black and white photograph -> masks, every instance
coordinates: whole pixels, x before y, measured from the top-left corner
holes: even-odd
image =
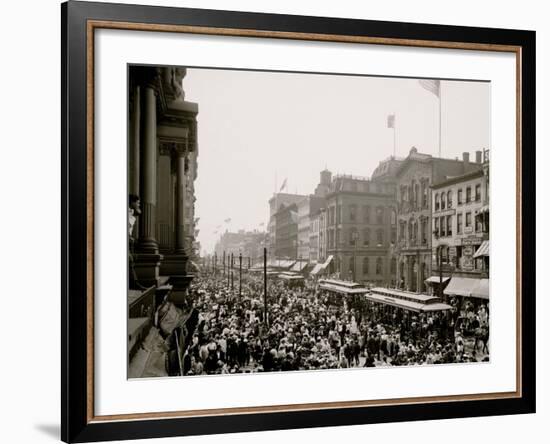
[[[484,365],[490,361],[490,235],[491,82],[487,80],[391,77],[331,73],[268,71],[182,66],[128,65],[127,123],[128,147],[127,184],[128,194],[128,379],[248,374],[272,372],[363,369],[395,366]]]

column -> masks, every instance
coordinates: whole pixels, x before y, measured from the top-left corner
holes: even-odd
[[[140,140],[141,144],[140,157],[140,198],[142,206],[142,214],[140,218],[140,233],[138,246],[140,252],[156,254],[158,251],[158,244],[155,237],[156,187],[157,152],[156,121],[156,99],[154,89],[150,86],[145,86],[143,90],[141,117],[141,136]]]
[[[130,159],[130,181],[128,185],[130,194],[139,195],[139,180],[140,176],[139,172],[140,164],[140,113],[141,106],[140,91],[140,86],[136,85],[134,90],[133,105],[133,111],[131,119],[131,127],[130,131],[131,143],[129,155]]]
[[[176,223],[175,231],[176,237],[176,242],[175,249],[176,253],[185,253],[185,200],[186,188],[185,165],[185,154],[179,151],[176,160]]]

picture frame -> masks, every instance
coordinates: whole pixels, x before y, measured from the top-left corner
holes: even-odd
[[[62,314],[61,435],[64,442],[83,442],[270,430],[483,416],[534,413],[536,396],[535,375],[535,173],[535,32],[527,31],[315,17],[69,1],[61,6],[62,38],[62,178]],[[516,389],[512,391],[383,399],[353,400],[164,412],[136,412],[132,414],[96,415],[95,346],[94,338],[95,324],[94,289],[99,278],[94,272],[95,227],[94,210],[96,181],[103,180],[94,169],[95,111],[95,57],[94,34],[101,29],[137,32],[145,39],[152,32],[174,35],[184,34],[283,40],[287,42],[317,42],[374,45],[416,49],[464,50],[515,55],[516,72],[516,170],[508,172],[516,177],[515,213],[516,231],[516,286],[515,290],[516,314]]]

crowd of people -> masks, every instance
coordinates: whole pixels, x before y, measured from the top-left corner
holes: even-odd
[[[303,288],[289,288],[282,282],[270,279],[267,300],[267,323],[264,304],[263,279],[247,274],[243,279],[240,296],[237,284],[232,290],[228,285],[226,276],[203,275],[194,281],[189,297],[199,314],[197,325],[183,353],[182,368],[183,375],[221,374],[301,370],[456,363],[488,360],[489,315],[487,306],[456,298],[449,301],[452,310],[430,313],[415,313],[370,302],[358,295],[350,299],[320,290],[314,282],[307,282]]]

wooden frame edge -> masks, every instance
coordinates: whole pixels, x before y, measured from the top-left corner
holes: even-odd
[[[182,25],[168,25],[99,20],[87,20],[86,68],[87,120],[86,130],[87,138],[86,152],[87,158],[87,247],[87,294],[86,303],[88,320],[86,327],[88,336],[87,347],[87,423],[94,423],[126,420],[172,418],[187,418],[191,417],[265,413],[367,407],[424,403],[456,402],[495,399],[522,398],[522,352],[521,348],[522,334],[522,244],[521,240],[522,218],[521,204],[522,162],[522,45],[508,45],[386,38],[269,31],[228,28],[218,28]],[[505,52],[516,53],[516,145],[517,195],[516,199],[517,235],[517,267],[518,272],[516,298],[517,307],[516,314],[516,392],[389,399],[300,404],[163,412],[94,416],[94,276],[93,271],[94,257],[93,253],[94,237],[94,213],[93,208],[94,196],[94,31],[98,28],[144,31],[254,37],[384,45]]]

